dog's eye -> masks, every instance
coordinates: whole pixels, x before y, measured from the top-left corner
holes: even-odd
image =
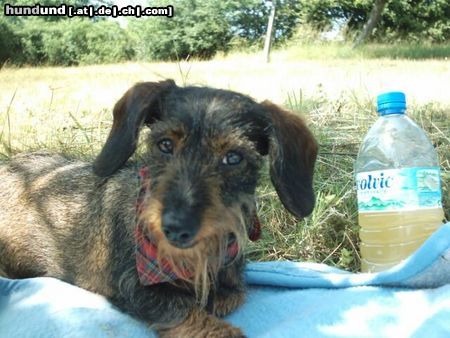
[[[230,151],[223,157],[222,162],[223,164],[228,165],[235,165],[239,164],[242,160],[243,159],[242,155],[234,151]]]
[[[173,144],[172,140],[168,139],[164,139],[160,141],[157,144],[160,151],[166,154],[173,154]]]

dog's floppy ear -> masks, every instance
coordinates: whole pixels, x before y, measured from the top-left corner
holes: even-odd
[[[107,140],[100,153],[95,160],[93,167],[95,174],[104,177],[111,175],[121,167],[135,151],[139,130],[143,123],[149,124],[158,119],[161,113],[160,108],[162,95],[176,86],[174,80],[167,80],[159,82],[148,82],[138,83],[128,90],[115,105],[113,111],[113,124]]]
[[[288,211],[298,217],[308,216],[312,212],[315,202],[315,197],[313,189],[313,176],[314,166],[318,150],[318,145],[312,134],[301,118],[287,111],[268,101],[261,102],[261,104],[267,112],[270,118],[271,128],[269,128],[269,143],[270,173],[271,179],[281,201]]]

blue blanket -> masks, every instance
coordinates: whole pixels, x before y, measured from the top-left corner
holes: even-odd
[[[428,239],[420,249],[405,262],[385,272],[374,274],[354,274],[320,264],[285,262],[248,263],[245,274],[249,287],[248,299],[244,305],[228,317],[228,321],[241,328],[250,337],[446,337],[450,337],[450,223],[446,223]],[[0,337],[138,337],[156,337],[144,325],[117,311],[102,297],[51,278],[40,278],[21,280],[0,279]]]

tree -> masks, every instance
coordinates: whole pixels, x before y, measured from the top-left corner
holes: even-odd
[[[265,35],[269,16],[271,8],[270,2],[265,0],[247,0],[243,1],[228,1],[235,3],[230,8],[229,22],[232,30],[233,35],[244,39],[252,43],[255,43],[262,40]],[[273,36],[275,42],[281,42],[290,38],[301,20],[301,14],[302,6],[300,0],[272,0],[276,6],[276,23]]]
[[[367,38],[375,41],[390,42],[398,40],[415,41],[444,42],[450,40],[450,1],[446,0],[397,0],[393,1],[387,1],[376,26]],[[374,0],[300,0],[302,9],[301,13],[303,21],[320,30],[325,30],[333,26],[334,22],[345,22],[346,26],[347,37],[353,39],[355,33],[359,33],[368,21],[374,5]]]
[[[370,13],[369,19],[365,25],[363,29],[356,40],[354,46],[355,47],[360,45],[367,40],[368,37],[372,34],[373,30],[378,23],[380,21],[383,10],[388,0],[375,0],[373,7]]]
[[[379,25],[373,34],[373,38],[380,41],[387,41],[404,40],[416,42],[421,42],[425,41],[434,42],[445,42],[450,40],[450,1],[446,0],[398,0],[394,1],[389,1],[386,6],[380,21]]]

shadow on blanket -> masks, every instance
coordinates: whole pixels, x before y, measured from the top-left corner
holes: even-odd
[[[241,327],[249,337],[412,337],[450,337],[450,280],[450,222],[440,228],[413,256],[403,263],[387,271],[376,274],[354,274],[319,264],[280,262],[249,263],[246,270],[246,278],[249,285],[248,301],[226,320]],[[155,337],[144,325],[117,311],[102,297],[51,278],[39,278],[23,280],[11,280],[0,278],[0,337]]]

